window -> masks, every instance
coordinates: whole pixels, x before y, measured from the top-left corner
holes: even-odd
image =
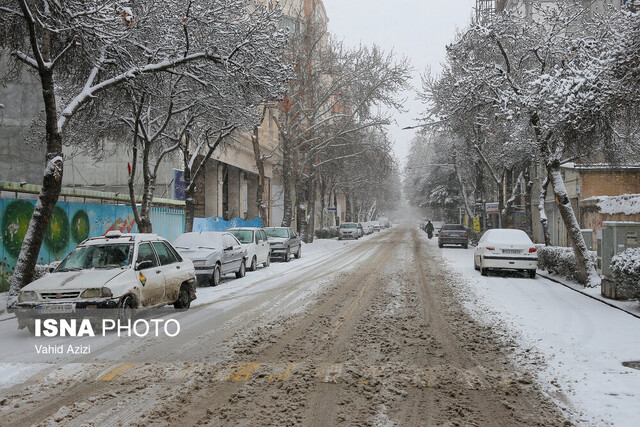
[[[171,245],[166,242],[164,242],[165,245],[173,255],[176,259],[178,262],[182,262],[183,260],[182,258],[175,249]]]
[[[263,230],[261,230],[260,233],[262,237],[261,236],[262,240],[262,241],[266,241],[268,240],[266,232]]]
[[[153,242],[152,244],[158,255],[161,265],[167,265],[176,262],[176,258],[173,255],[163,243],[164,242]]]
[[[112,268],[120,268],[130,265],[130,261],[132,254],[132,244],[110,244],[106,245],[99,245],[79,246],[75,249],[61,262],[56,271],[66,271],[95,268],[101,268],[105,269]]]
[[[297,236],[294,230],[290,229],[289,230],[289,236],[292,238],[298,237]]]
[[[152,267],[158,267],[158,262],[155,253],[149,243],[144,243],[139,245],[138,252],[137,263],[144,261],[152,261]]]
[[[223,234],[223,248],[225,249],[229,247],[233,247],[239,245],[239,243],[234,236],[233,236],[229,234],[225,234],[224,236]]]

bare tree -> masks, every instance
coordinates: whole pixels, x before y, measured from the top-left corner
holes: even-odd
[[[11,294],[15,296],[20,288],[31,281],[38,254],[49,219],[61,190],[64,159],[62,152],[64,130],[77,113],[106,91],[144,75],[172,70],[182,65],[195,63],[210,64],[237,74],[239,78],[253,72],[245,66],[252,52],[243,51],[244,39],[232,45],[216,43],[231,34],[245,36],[253,31],[246,27],[249,0],[215,0],[206,2],[193,0],[185,4],[165,1],[153,2],[110,1],[104,2],[87,2],[83,0],[70,0],[63,2],[20,0],[0,0],[0,7],[0,45],[10,50],[12,57],[37,73],[42,86],[46,125],[46,165],[44,169],[42,189],[31,220],[11,283]],[[266,8],[252,6],[250,10],[260,10],[264,15]]]

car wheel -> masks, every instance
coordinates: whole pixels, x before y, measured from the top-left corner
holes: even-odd
[[[530,279],[531,278],[535,278],[536,276],[537,271],[534,269],[528,271]]]
[[[174,309],[189,309],[191,301],[190,295],[189,288],[188,284],[184,283],[181,286],[178,298],[174,303]]]
[[[249,270],[252,271],[256,271],[257,269],[257,260],[255,255],[252,259],[252,261]]]
[[[468,243],[464,243],[466,244],[463,244],[463,248],[466,249],[468,249]]]
[[[481,275],[484,276],[488,276],[488,268],[483,268],[485,267],[480,266]]]
[[[342,240],[342,237],[338,237],[338,240]]]
[[[246,270],[246,264],[245,260],[242,260],[239,270],[235,273],[236,277],[237,278],[241,278],[245,276]]]
[[[134,303],[133,299],[130,295],[126,295],[122,300],[120,304],[118,315],[118,319],[120,324],[127,323],[132,320],[133,316]]]
[[[291,254],[288,252],[286,252],[284,256],[284,260],[285,262],[289,262],[291,259]]]
[[[443,248],[443,244],[439,242],[438,245],[439,248]]]
[[[475,256],[474,259],[474,268],[476,271],[480,270],[480,269],[475,259]]]
[[[263,264],[264,267],[269,267],[270,263],[270,261],[271,253],[269,253],[267,257],[265,262]]]
[[[215,287],[219,285],[221,277],[220,268],[216,263],[214,270],[210,279],[210,285]]]
[[[299,248],[295,256],[296,256],[296,259],[300,259],[301,257],[301,246],[299,246]]]

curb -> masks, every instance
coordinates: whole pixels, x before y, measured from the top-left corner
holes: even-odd
[[[567,288],[583,295],[592,299],[619,310],[639,319],[640,319],[640,315],[617,306],[612,304],[608,302],[574,288],[561,281],[538,272],[538,276],[542,277],[548,280],[559,284]]]

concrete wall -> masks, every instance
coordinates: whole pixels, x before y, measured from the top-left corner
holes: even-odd
[[[4,104],[4,108],[0,110],[0,181],[7,181],[26,182],[32,184],[41,184],[45,161],[46,149],[44,139],[40,139],[38,143],[28,143],[26,139],[37,116],[43,114],[44,107],[41,87],[38,79],[23,67],[18,73],[16,80],[7,82],[6,86],[0,85],[0,104]],[[6,56],[0,55],[0,74],[7,72],[13,65]]]

